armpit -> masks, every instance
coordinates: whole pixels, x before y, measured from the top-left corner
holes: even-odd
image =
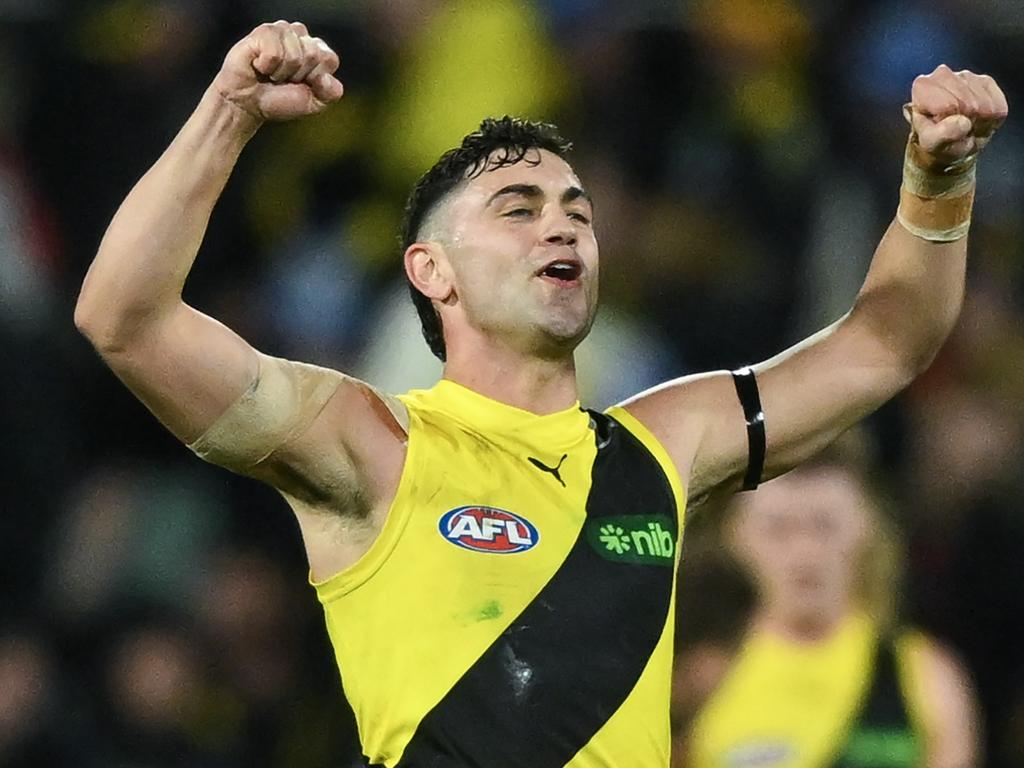
[[[187,446],[203,460],[243,473],[262,461],[287,441],[309,427],[345,378],[340,372],[308,364],[296,362],[257,353],[259,364],[257,376],[248,389],[198,438]]]

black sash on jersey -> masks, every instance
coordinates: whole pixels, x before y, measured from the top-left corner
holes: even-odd
[[[587,540],[586,529],[600,519],[658,515],[670,520],[672,541],[678,540],[676,499],[660,465],[640,441],[608,415],[590,413],[598,448],[592,469],[592,485],[586,504],[587,520],[570,552],[544,588],[420,723],[397,765],[403,768],[562,768],[605,724],[633,691],[667,623],[676,569],[655,564],[615,562],[601,556]]]
[[[920,764],[921,742],[912,726],[906,704],[906,696],[900,684],[895,647],[891,639],[884,638],[878,643],[874,663],[872,681],[861,708],[832,768],[912,768]]]

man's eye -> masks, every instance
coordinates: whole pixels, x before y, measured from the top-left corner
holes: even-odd
[[[507,212],[504,215],[508,217],[523,217],[532,215],[532,210],[525,208],[520,208],[518,209],[514,209]]]
[[[575,212],[570,212],[569,217],[582,223],[585,225],[590,225],[590,219],[585,215],[581,213]]]

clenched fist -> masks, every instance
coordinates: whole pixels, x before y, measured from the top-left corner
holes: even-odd
[[[260,25],[231,48],[213,84],[213,89],[225,99],[259,120],[288,120],[318,113],[343,96],[343,85],[334,75],[339,65],[338,56],[323,40],[310,36],[304,23],[279,21]]]
[[[975,74],[966,70],[955,72],[945,65],[940,65],[930,74],[917,77],[912,85],[912,98],[905,110],[917,149],[912,157],[925,170],[942,170],[955,165],[981,151],[1008,116],[1008,104],[1002,91],[991,76]]]

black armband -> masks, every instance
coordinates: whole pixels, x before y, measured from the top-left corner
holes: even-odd
[[[748,366],[731,372],[736,391],[744,412],[748,439],[748,463],[742,487],[744,491],[756,489],[760,482],[764,466],[766,447],[765,418],[761,404],[754,370]]]

